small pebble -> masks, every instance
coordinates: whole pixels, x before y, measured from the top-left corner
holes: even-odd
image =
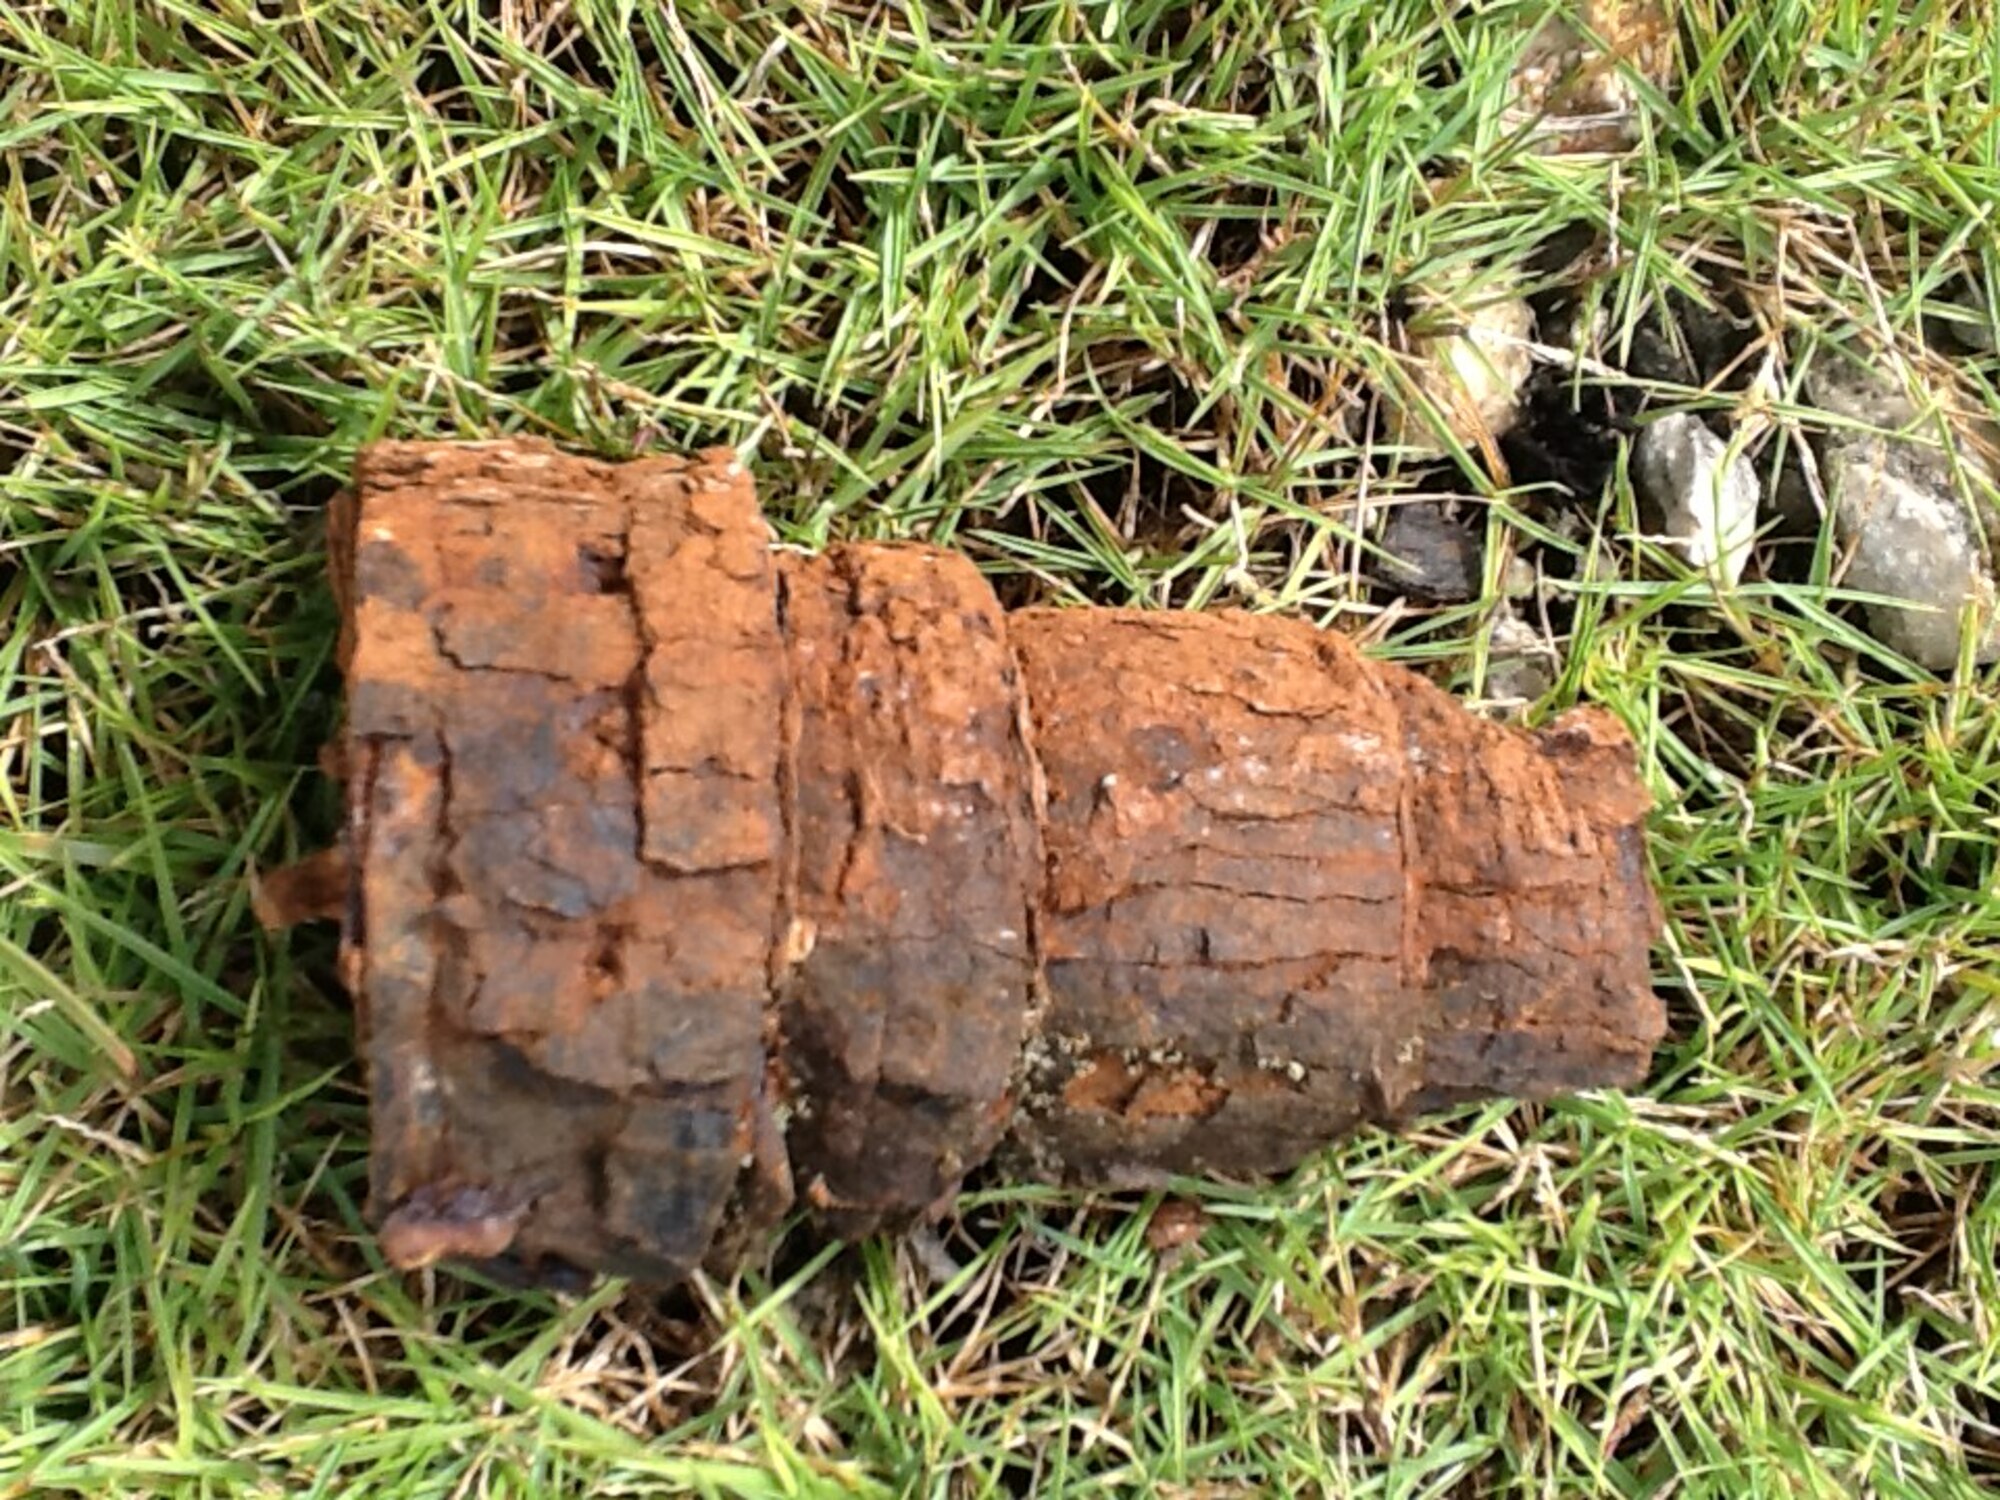
[[[1481,540],[1465,526],[1447,516],[1442,505],[1434,502],[1398,503],[1389,509],[1382,531],[1381,547],[1390,556],[1382,564],[1383,581],[1418,598],[1441,603],[1461,602],[1477,596],[1481,589],[1483,565]]]
[[[1953,310],[1949,316],[1934,319],[1942,328],[1946,338],[1964,352],[1977,355],[1990,355],[2000,351],[2000,344],[1996,344],[1993,314],[1982,294],[1970,283],[1962,283],[1946,300]]]
[[[1735,453],[1695,415],[1672,412],[1648,424],[1638,436],[1634,458],[1635,477],[1641,492],[1660,509],[1666,534],[1694,568],[1710,571],[1724,584],[1732,587],[1740,580],[1755,540],[1761,489],[1756,472],[1744,454]]]
[[[1491,701],[1525,705],[1539,700],[1554,684],[1559,663],[1554,649],[1537,630],[1505,607],[1497,612],[1489,632],[1485,695]]]

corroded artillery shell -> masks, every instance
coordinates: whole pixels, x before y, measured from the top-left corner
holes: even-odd
[[[504,443],[380,445],[365,452],[334,536],[347,685],[344,969],[360,1005],[373,1114],[371,1209],[398,1264],[463,1258],[608,1270],[666,1282],[738,1253],[800,1202],[848,1234],[938,1211],[981,1162],[1084,1184],[1272,1173],[1349,1129],[1492,1093],[1531,1097],[1640,1079],[1664,1025],[1647,966],[1659,919],[1642,860],[1643,793],[1627,738],[1607,715],[1581,710],[1534,736],[1475,718],[1414,673],[1369,661],[1340,637],[1279,617],[1076,609],[1005,612],[969,561],[927,546],[850,544],[810,559],[774,550],[747,475],[729,454],[606,464]]]

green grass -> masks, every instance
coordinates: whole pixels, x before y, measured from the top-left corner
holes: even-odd
[[[2000,291],[2000,31],[1985,0],[1693,0],[1682,9],[1684,82],[1628,160],[1536,158],[1507,133],[1504,81],[1534,7],[1376,0],[782,6],[447,0],[6,0],[0,19],[0,1495],[1311,1494],[1974,1497],[2000,1482],[2000,703],[1992,670],[1927,675],[1872,645],[1812,524],[1763,547],[1771,577],[1719,602],[1642,536],[1622,468],[1579,504],[1461,468],[1419,473],[1369,449],[1369,393],[1397,378],[1388,310],[1409,285],[1575,237],[1614,352],[1665,293],[1748,286],[1776,452],[1813,432],[1797,379],[1821,345],[1859,340],[1942,370],[1925,337],[1958,275]],[[1645,1088],[1532,1109],[1495,1105],[1344,1144],[1266,1189],[1197,1188],[1212,1225],[1179,1259],[1147,1246],[1148,1200],[1091,1201],[988,1184],[925,1246],[791,1243],[775,1263],[662,1303],[604,1290],[578,1301],[384,1270],[360,1220],[366,1117],[326,935],[261,936],[244,877],[324,842],[336,809],[313,758],[338,715],[320,509],[369,438],[535,431],[593,451],[737,443],[789,539],[913,535],[963,546],[1011,597],[1289,610],[1358,635],[1479,695],[1496,599],[1429,613],[1368,588],[1366,538],[1388,500],[1446,489],[1486,505],[1494,541],[1538,560],[1561,677],[1533,713],[1596,700],[1631,723],[1660,806],[1651,850],[1669,920],[1657,967],[1674,1026]],[[1955,361],[1965,401],[2000,416],[1992,359]]]

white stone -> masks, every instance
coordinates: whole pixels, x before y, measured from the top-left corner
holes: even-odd
[[[1513,294],[1510,283],[1490,284],[1419,296],[1419,319],[1423,323],[1448,325],[1443,331],[1412,338],[1411,347],[1415,362],[1412,375],[1419,394],[1411,409],[1398,404],[1392,413],[1391,432],[1394,443],[1436,458],[1450,451],[1436,429],[1439,422],[1463,448],[1473,452],[1512,429],[1520,414],[1522,389],[1533,370],[1534,315],[1527,301]]]
[[[1735,453],[1695,415],[1672,412],[1643,428],[1635,448],[1635,476],[1641,490],[1661,509],[1665,533],[1693,567],[1710,572],[1726,587],[1739,583],[1755,538],[1761,490],[1756,472],[1743,453]]]

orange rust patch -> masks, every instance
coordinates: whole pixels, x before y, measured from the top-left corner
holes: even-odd
[[[1147,1074],[1123,1111],[1127,1119],[1172,1118],[1201,1119],[1213,1114],[1227,1099],[1228,1091],[1211,1083],[1201,1071],[1192,1067],[1182,1066]]]
[[[1102,1053],[1088,1060],[1063,1089],[1063,1104],[1070,1109],[1117,1115],[1133,1121],[1152,1119],[1202,1119],[1214,1113],[1226,1101],[1229,1091],[1213,1084],[1200,1069],[1185,1065],[1135,1065],[1116,1053]]]
[[[1121,1113],[1138,1088],[1138,1081],[1130,1067],[1117,1054],[1102,1054],[1087,1061],[1071,1079],[1063,1091],[1063,1103],[1068,1109],[1112,1114]]]
[[[349,862],[346,849],[337,845],[289,865],[252,876],[252,909],[265,930],[273,931],[308,921],[337,919],[343,914],[348,886]]]

